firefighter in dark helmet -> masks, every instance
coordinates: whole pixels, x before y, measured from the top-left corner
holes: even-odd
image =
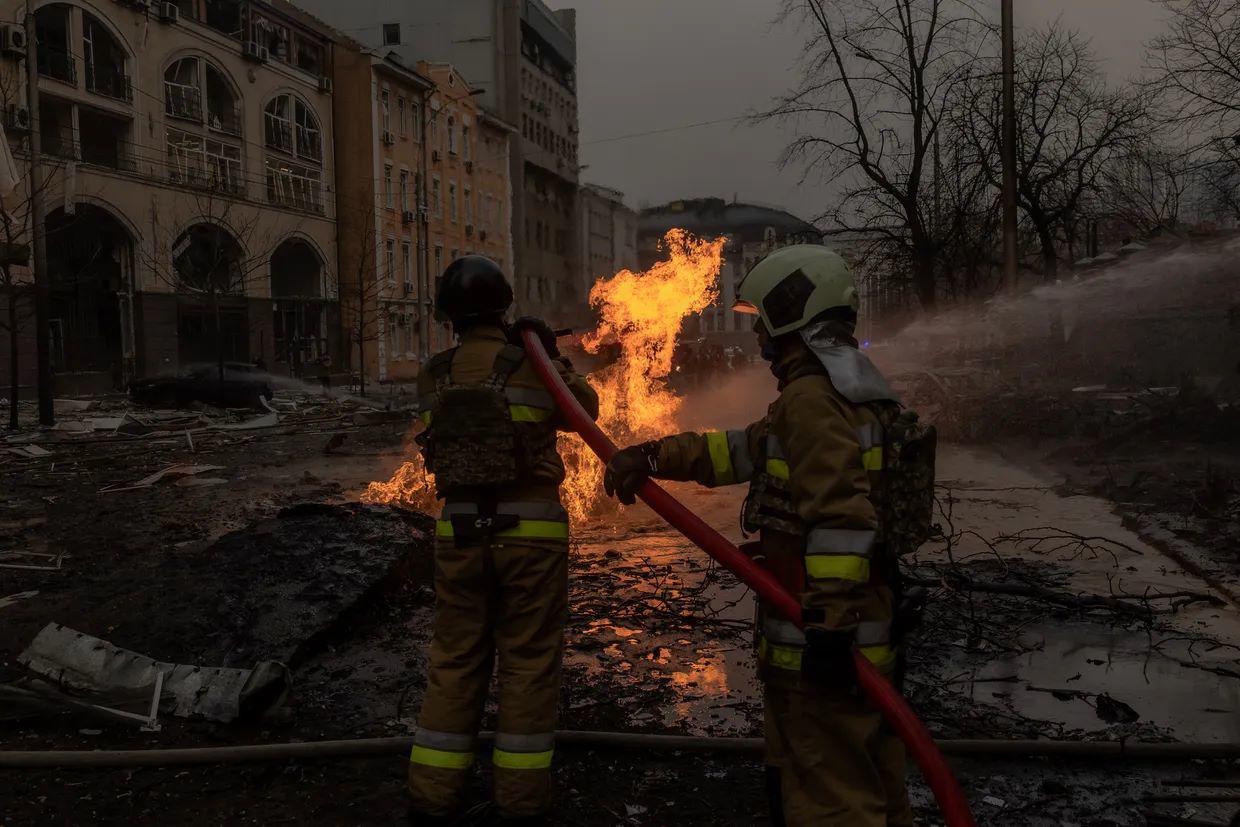
[[[904,781],[905,757],[901,743],[859,693],[852,653],[858,649],[876,668],[892,676],[899,664],[897,632],[892,631],[899,554],[920,543],[928,532],[933,490],[933,431],[917,426],[915,414],[901,410],[888,383],[858,347],[853,335],[858,301],[853,277],[842,258],[822,245],[796,245],[777,250],[757,264],[742,281],[737,309],[759,314],[755,325],[762,351],[778,381],[779,395],[764,418],[740,431],[679,434],[619,451],[606,469],[605,488],[629,504],[646,477],[694,481],[709,486],[750,483],[742,524],[761,538],[750,551],[802,604],[805,629],[762,611],[757,631],[757,651],[764,685],[768,783],[774,822],[802,827],[902,827],[913,824]]]
[[[438,283],[436,317],[451,322],[459,345],[430,358],[418,376],[419,413],[427,427],[417,439],[444,506],[436,527],[435,564],[436,611],[428,680],[410,760],[409,780],[414,824],[439,823],[456,815],[475,753],[475,742],[493,670],[498,676],[498,725],[492,754],[496,813],[503,821],[539,823],[550,807],[550,773],[567,605],[568,521],[558,495],[565,472],[556,448],[556,430],[568,427],[520,346],[519,329],[532,326],[550,355],[559,357],[555,334],[541,320],[525,318],[510,327],[504,319],[513,301],[513,290],[495,261],[475,254],[451,262]],[[566,359],[557,358],[558,371],[586,410],[597,416],[598,396]]]

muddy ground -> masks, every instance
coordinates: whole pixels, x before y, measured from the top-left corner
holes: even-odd
[[[303,402],[299,410],[262,429],[38,437],[46,457],[0,453],[5,496],[0,521],[0,550],[54,555],[22,558],[46,565],[62,554],[60,570],[0,569],[0,684],[18,677],[15,659],[43,625],[53,620],[150,656],[173,661],[245,667],[262,658],[282,659],[292,668],[291,714],[252,723],[220,724],[164,717],[161,732],[67,716],[0,720],[4,749],[76,749],[212,745],[409,734],[421,694],[433,601],[425,517],[353,504],[367,481],[386,478],[402,458],[408,423],[330,403],[317,410]],[[1236,445],[1214,433],[1153,439],[1147,429],[1125,442],[1088,450],[1091,436],[944,447],[940,471],[944,537],[909,562],[910,575],[929,586],[931,605],[913,640],[907,694],[939,737],[1240,741],[1235,539],[1230,484],[1204,477],[1206,496],[1185,485],[1203,466],[1236,468]],[[617,526],[608,518],[576,530],[561,728],[719,735],[759,735],[762,706],[749,655],[751,603],[742,589],[642,509]],[[0,822],[6,825],[112,823],[392,824],[403,816],[403,756],[236,766],[94,771],[0,771]],[[767,824],[756,758],[564,749],[556,769],[559,824]],[[1126,825],[1143,823],[1143,809],[1225,823],[1235,804],[1148,803],[1146,795],[1184,791],[1171,782],[1240,775],[1227,763],[1102,764],[1097,761],[953,760],[982,825]],[[682,492],[692,508],[735,540],[738,491]],[[168,478],[147,488],[108,492],[175,464],[222,466],[194,476],[227,482],[183,486]],[[920,823],[937,823],[926,789],[913,781]],[[1108,597],[1101,605],[1080,602],[1085,594]],[[484,768],[472,796],[485,798]]]

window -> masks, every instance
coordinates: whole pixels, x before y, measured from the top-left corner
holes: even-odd
[[[448,152],[454,155],[457,153],[457,142],[454,117],[449,116],[447,120],[447,130]]]
[[[408,132],[407,128],[406,113],[406,102],[404,96],[398,96],[397,101],[397,112],[399,133],[402,138],[407,136]]]
[[[242,190],[241,157],[240,148],[211,139],[205,139],[201,136],[170,129],[167,133],[167,157],[170,181],[234,193]]]
[[[411,103],[411,117],[413,124],[413,140],[420,143],[422,139],[422,106],[420,101],[415,99]]]
[[[465,211],[465,222],[468,226],[473,224],[473,212],[472,193],[469,187],[465,187],[463,192]]]
[[[273,99],[264,110],[265,141],[268,148],[290,153],[317,162],[322,160],[322,137],[317,120],[309,106],[302,101],[289,95],[282,95]]]
[[[394,200],[392,174],[393,170],[391,165],[385,165],[384,170],[384,194],[385,204],[388,209],[394,208]]]
[[[270,55],[279,61],[290,62],[290,52],[289,48],[290,36],[288,28],[282,25],[251,12],[251,39],[267,47]]]
[[[434,176],[432,180],[431,195],[431,202],[430,207],[436,217],[442,217],[441,184],[440,180],[438,176]]]
[[[471,160],[472,155],[470,141],[470,129],[468,126],[464,126],[462,130],[462,150],[463,158],[467,161]]]
[[[409,174],[407,170],[401,170],[400,175],[400,202],[402,211],[410,211],[409,193],[408,189],[409,181]]]
[[[434,150],[439,148],[439,139],[438,116],[438,112],[433,112],[430,117],[430,138],[431,146]]]
[[[383,131],[386,133],[391,131],[390,111],[389,92],[385,89],[381,91],[380,100],[381,120]]]
[[[396,273],[395,264],[395,240],[390,238],[385,240],[385,256],[384,260],[385,268],[383,275],[384,278],[390,281],[394,279]]]
[[[407,240],[403,240],[401,245],[402,253],[402,269],[404,288],[406,294],[415,292],[413,283],[411,243]]]
[[[448,187],[449,217],[452,222],[456,222],[458,217],[457,190],[457,185],[455,181],[450,181]]]
[[[393,45],[401,45],[401,34],[400,23],[384,23],[382,26],[382,41],[384,46]]]
[[[165,113],[171,117],[198,121],[202,120],[202,96],[199,81],[199,61],[195,58],[182,58],[169,66],[164,76]]]
[[[295,54],[295,62],[297,67],[312,74],[319,75],[325,74],[324,47],[322,43],[311,39],[299,33],[296,38]]]
[[[443,261],[443,246],[438,244],[434,248],[434,272],[437,274],[442,272],[444,268]]]
[[[389,311],[387,317],[387,335],[388,355],[389,359],[399,359],[399,341],[398,339],[400,331],[398,324],[398,317],[395,312]]]
[[[267,158],[266,163],[266,181],[268,200],[272,203],[318,213],[323,213],[322,184],[322,175],[321,171],[275,158]]]

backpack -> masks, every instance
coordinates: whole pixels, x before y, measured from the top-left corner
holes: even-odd
[[[422,450],[427,469],[435,475],[437,490],[441,496],[452,489],[485,486],[501,486],[516,483],[527,473],[530,464],[525,443],[511,417],[505,386],[524,358],[524,350],[508,344],[497,354],[489,377],[483,383],[453,383],[450,369],[457,349],[446,351],[432,358],[425,367],[435,380],[435,393],[429,408],[431,415],[429,428],[415,438]]]
[[[877,510],[883,538],[889,552],[896,558],[914,552],[934,533],[934,495],[937,434],[935,427],[921,422],[916,411],[890,406],[880,406],[877,411],[884,433],[882,483],[872,497]]]

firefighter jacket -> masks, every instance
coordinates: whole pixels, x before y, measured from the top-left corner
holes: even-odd
[[[477,515],[483,524],[494,514],[509,522],[520,521],[493,534],[498,538],[564,541],[568,536],[567,516],[559,501],[559,486],[565,477],[564,467],[556,449],[555,433],[570,426],[521,349],[509,344],[504,330],[497,326],[480,325],[469,329],[461,336],[459,346],[432,357],[418,377],[419,416],[428,428],[417,438],[432,471],[445,478],[458,471],[478,474],[474,484],[446,489],[440,484],[437,491],[446,503],[436,529],[438,538],[452,538],[461,525],[461,519]],[[442,415],[441,398],[444,386],[473,387],[495,379],[497,372],[503,372],[502,382],[493,382],[506,401],[499,415],[508,417],[519,435],[517,448],[525,454],[513,477],[496,484],[487,471],[487,463],[513,458],[488,455],[485,434],[466,433],[461,443],[473,454],[432,460],[430,450],[437,430],[457,425],[474,415],[456,416],[457,422],[436,421],[437,412]],[[554,359],[558,372],[576,398],[593,418],[598,414],[598,397],[585,378],[575,373],[567,359]],[[441,467],[449,461],[458,463],[456,468]],[[509,363],[498,371],[505,358]]]
[[[885,559],[878,514],[870,495],[883,470],[882,425],[872,406],[852,403],[836,389],[820,361],[804,346],[796,346],[774,366],[781,392],[764,418],[739,431],[676,434],[658,441],[656,477],[717,486],[749,482],[750,488],[742,521],[746,530],[760,533],[758,561],[802,602],[806,626],[853,630],[857,647],[879,668],[890,672],[896,661],[891,639],[892,595],[883,578],[893,561]],[[804,635],[794,624],[761,611],[758,647],[764,677],[799,680]]]

